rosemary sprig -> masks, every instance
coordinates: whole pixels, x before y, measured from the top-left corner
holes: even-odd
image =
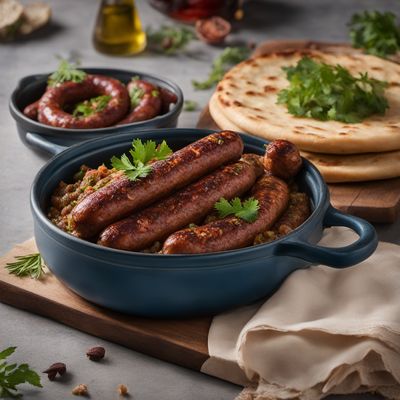
[[[44,267],[43,261],[40,253],[35,253],[22,256],[15,256],[16,261],[11,263],[7,263],[5,267],[9,272],[11,274],[21,277],[29,276],[34,279],[40,279],[45,272]]]

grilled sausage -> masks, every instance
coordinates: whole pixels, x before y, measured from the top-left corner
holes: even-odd
[[[122,125],[145,120],[151,119],[160,114],[162,104],[162,100],[160,92],[158,88],[154,85],[149,82],[141,80],[132,80],[127,86],[128,91],[130,94],[132,90],[137,89],[141,91],[141,95],[139,100],[139,104],[133,107],[133,109],[129,112],[127,116],[117,123],[117,125]]]
[[[307,194],[300,192],[291,192],[290,195],[288,207],[279,219],[270,230],[263,232],[256,236],[254,244],[258,244],[272,241],[278,239],[279,237],[287,235],[301,225],[310,215],[310,206]]]
[[[222,167],[165,199],[127,218],[108,226],[101,234],[98,244],[109,247],[134,251],[146,248],[155,242],[163,240],[170,234],[192,223],[200,223],[203,219],[213,208],[215,203],[222,197],[229,199],[244,194],[253,186],[256,180],[263,172],[263,167],[259,155],[245,154],[239,162]]]
[[[36,121],[38,120],[39,100],[38,100],[33,103],[30,104],[24,108],[23,113],[24,115],[33,120]]]
[[[197,141],[172,154],[168,159],[155,162],[152,166],[152,171],[144,178],[131,182],[127,177],[123,176],[107,186],[97,191],[86,198],[72,210],[72,223],[76,235],[85,238],[93,237],[104,228],[114,222],[127,216],[136,210],[152,203],[180,188],[194,181],[222,165],[239,159],[243,151],[243,142],[238,134],[228,131],[223,131],[208,136]]]
[[[264,158],[264,165],[267,171],[268,171],[275,176],[287,180],[297,175],[302,165],[302,160],[299,152],[296,146],[291,142],[284,140],[274,140],[267,146]]]
[[[158,89],[160,90],[162,106],[161,107],[161,113],[163,114],[167,113],[170,109],[170,105],[172,104],[176,104],[178,100],[178,98],[176,94],[169,90],[161,87]]]
[[[61,83],[53,87],[49,87],[39,102],[39,107],[38,118],[39,122],[56,127],[79,129],[86,129],[106,127],[114,124],[127,114],[129,107],[129,96],[126,87],[119,81],[109,77],[97,75],[87,75],[83,81],[78,83],[70,81]],[[77,103],[101,95],[109,95],[111,99],[103,110],[86,117],[76,117],[64,110],[65,106]]]
[[[287,184],[278,178],[268,175],[264,175],[256,184],[252,192],[252,196],[259,201],[259,209],[257,219],[251,223],[234,216],[229,216],[224,218],[199,227],[185,229],[177,232],[169,236],[164,243],[162,252],[165,254],[191,254],[215,252],[241,248],[252,244],[256,235],[272,226],[286,208],[289,200],[289,190]]]

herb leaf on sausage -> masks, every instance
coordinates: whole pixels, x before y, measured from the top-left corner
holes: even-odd
[[[229,215],[233,215],[248,222],[253,222],[258,218],[259,203],[257,199],[251,198],[248,199],[243,202],[237,197],[230,201],[229,201],[222,197],[214,206],[218,212],[220,217],[223,218]]]
[[[114,155],[111,159],[112,167],[118,170],[123,170],[125,174],[130,180],[134,181],[139,178],[146,177],[151,172],[152,168],[150,163],[155,160],[162,160],[168,157],[172,152],[172,151],[164,140],[158,147],[154,141],[150,140],[143,143],[139,138],[132,141],[132,147],[129,151],[130,156],[132,157],[132,162],[126,154],[123,154],[120,159]]]
[[[78,83],[81,82],[85,79],[87,74],[84,71],[77,69],[75,64],[71,64],[66,60],[61,60],[58,69],[49,76],[48,83],[49,86],[54,86],[59,83],[70,81]]]
[[[313,118],[324,121],[329,120],[341,121],[347,123],[357,123],[374,114],[383,115],[389,106],[384,91],[387,86],[387,82],[370,78],[367,73],[354,76],[345,68],[339,65],[331,65],[315,61],[308,57],[303,57],[296,66],[283,67],[290,85],[279,92],[277,104],[286,104],[289,113],[299,117]]]
[[[75,105],[72,115],[76,117],[87,117],[97,112],[99,112],[105,109],[111,99],[111,96],[105,95],[101,95],[79,103]]]
[[[396,16],[390,12],[366,11],[359,14],[354,14],[349,24],[350,28],[350,37],[354,48],[363,48],[366,53],[385,58],[387,55],[394,54],[400,50],[400,29],[396,21]]]

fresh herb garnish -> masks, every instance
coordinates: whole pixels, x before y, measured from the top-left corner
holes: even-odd
[[[4,360],[15,352],[16,347],[10,347],[0,352],[0,398],[21,398],[23,394],[19,394],[16,386],[25,383],[27,383],[37,387],[42,387],[40,380],[40,376],[30,368],[28,364],[9,364]]]
[[[282,68],[286,73],[290,84],[288,88],[281,90],[278,95],[278,104],[287,104],[288,112],[296,116],[312,118],[323,120],[335,120],[350,123],[356,123],[374,114],[383,115],[389,106],[383,90],[388,86],[386,82],[370,78],[367,73],[360,73],[358,77],[352,76],[347,69],[339,65],[334,66],[315,61],[305,56],[294,66]]]
[[[152,90],[151,95],[152,93],[152,97],[159,97],[160,93],[159,91],[155,89],[156,90]]]
[[[226,47],[224,50],[213,62],[212,68],[210,72],[207,80],[201,82],[199,81],[192,81],[194,88],[199,90],[203,90],[211,88],[217,84],[223,77],[229,68],[238,63],[244,60],[249,57],[250,53],[250,49],[247,47]]]
[[[192,100],[186,100],[184,101],[184,105],[183,107],[184,111],[189,111],[187,112],[196,111],[198,107],[198,103],[196,101]]]
[[[387,55],[394,54],[400,49],[400,29],[396,21],[396,16],[391,12],[365,11],[362,14],[354,14],[349,24],[350,28],[350,37],[354,48],[363,48],[367,53],[381,57],[386,57]]]
[[[169,26],[164,25],[160,29],[156,30],[152,30],[150,27],[146,30],[149,48],[153,50],[158,52],[162,52],[166,54],[174,54],[181,50],[183,50],[191,40],[195,39],[195,33],[190,29],[185,27]]]
[[[97,97],[86,100],[75,105],[72,115],[76,117],[87,117],[92,115],[105,109],[112,97],[107,95],[102,95]]]
[[[58,69],[49,76],[48,83],[49,86],[54,86],[59,83],[64,83],[62,82],[70,81],[78,83],[83,81],[85,79],[87,74],[83,71],[76,68],[76,64],[71,64],[66,60],[62,59],[60,62]]]
[[[253,222],[258,218],[259,203],[257,199],[251,198],[248,199],[243,202],[237,197],[230,201],[229,201],[222,197],[214,206],[218,212],[220,217],[223,218],[229,215],[233,215],[248,222]]]
[[[154,141],[149,140],[144,143],[139,139],[135,139],[132,143],[132,148],[129,152],[132,158],[132,162],[126,154],[123,154],[120,159],[117,157],[113,156],[111,160],[112,165],[115,169],[124,171],[126,176],[131,180],[134,181],[140,178],[145,177],[151,172],[152,168],[150,162],[154,160],[162,160],[168,157],[172,152],[172,151],[164,140],[158,147]]]
[[[27,255],[14,257],[17,261],[11,263],[7,263],[5,267],[9,272],[11,274],[21,277],[29,276],[35,279],[40,279],[43,273],[45,274],[43,261],[39,252]]]
[[[139,104],[144,95],[144,92],[140,87],[132,85],[129,90],[129,94],[132,108],[136,108]]]

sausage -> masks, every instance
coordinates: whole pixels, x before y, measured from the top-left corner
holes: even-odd
[[[216,202],[222,197],[229,199],[244,194],[253,186],[256,180],[263,172],[263,167],[259,155],[245,154],[239,162],[222,167],[165,199],[127,218],[110,225],[101,234],[97,244],[109,247],[134,251],[141,250],[151,246],[154,242],[163,240],[170,234],[192,223],[200,223],[213,208]]]
[[[288,234],[301,225],[310,215],[310,203],[307,194],[299,192],[290,193],[289,203],[288,207],[279,219],[270,230],[263,232],[256,236],[254,244],[258,244],[272,241]]]
[[[289,196],[289,191],[288,186],[285,182],[278,178],[270,175],[264,175],[256,184],[252,192],[252,196],[259,201],[259,209],[257,219],[253,222],[249,222],[234,216],[229,216],[199,227],[186,229],[176,232],[168,237],[165,242],[162,250],[163,254],[191,254],[215,252],[235,249],[245,247],[252,244],[257,234],[266,230],[273,225],[287,207]]]
[[[125,175],[87,197],[73,209],[71,222],[74,226],[74,234],[83,238],[89,238],[94,236],[104,228],[112,223],[129,215],[135,211],[156,201],[161,198],[209,173],[222,165],[239,159],[243,151],[243,142],[238,134],[230,131],[224,131],[212,134],[197,141],[172,154],[168,159],[157,161],[152,164],[152,171],[145,177],[135,181],[130,181]]]
[[[161,114],[163,114],[167,113],[170,109],[170,105],[172,104],[176,104],[178,100],[178,98],[176,94],[169,90],[165,88],[160,87],[159,90],[160,90],[162,106],[161,104]]]
[[[82,129],[88,129],[106,127],[114,124],[127,114],[129,107],[129,96],[126,87],[119,81],[113,78],[99,75],[87,75],[83,81],[78,83],[71,81],[60,83],[53,87],[49,87],[42,97],[39,102],[39,107],[38,118],[39,122],[52,126],[65,128]],[[103,110],[86,117],[76,117],[64,110],[65,106],[77,103],[81,101],[101,95],[109,95],[111,99]]]
[[[38,116],[39,104],[40,99],[30,104],[24,108],[23,113],[24,115],[33,120],[36,121],[38,120]]]
[[[264,158],[264,166],[269,173],[277,177],[287,180],[297,175],[302,165],[302,159],[296,146],[291,142],[284,140],[274,140],[267,146]]]
[[[117,123],[117,125],[122,125],[145,120],[151,119],[160,114],[162,103],[161,95],[159,89],[154,85],[149,82],[141,80],[133,80],[127,85],[127,89],[129,93],[135,88],[141,89],[142,93],[139,104],[133,108],[131,112],[129,112],[127,116]]]

